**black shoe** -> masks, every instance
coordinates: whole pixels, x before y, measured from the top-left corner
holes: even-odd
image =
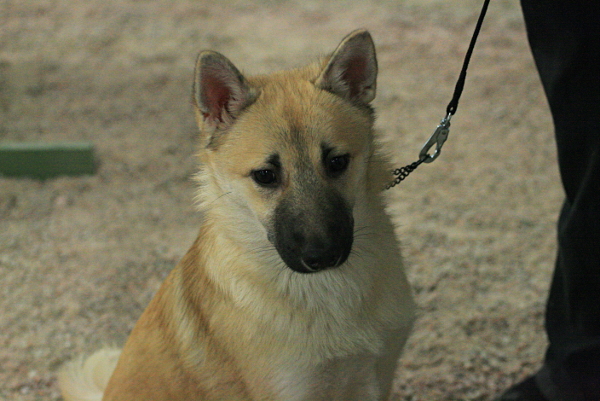
[[[494,401],[548,401],[541,392],[538,387],[534,376],[530,376],[530,377],[519,383],[510,388]]]

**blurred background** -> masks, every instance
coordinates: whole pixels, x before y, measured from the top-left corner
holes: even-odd
[[[221,1],[63,0],[0,1],[0,142],[90,141],[94,144],[99,165],[96,175],[38,180],[0,177],[0,400],[60,400],[55,370],[68,359],[107,344],[122,345],[134,323],[170,269],[178,262],[195,238],[201,218],[193,206],[196,132],[190,100],[193,65],[199,49],[221,51],[248,75],[299,66],[333,50],[345,35],[356,28],[369,28],[376,42],[380,71],[376,107],[380,136],[400,167],[416,160],[420,149],[445,113],[482,3],[478,0],[337,0]],[[555,253],[555,222],[562,196],[557,170],[551,119],[529,50],[518,0],[493,0],[467,75],[466,87],[442,155],[434,164],[422,166],[405,181],[387,194],[419,308],[419,319],[399,365],[393,400],[491,400],[495,394],[539,367],[546,343],[543,327],[543,311]]]

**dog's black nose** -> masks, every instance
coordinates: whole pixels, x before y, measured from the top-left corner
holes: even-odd
[[[284,199],[277,207],[275,211],[275,234],[272,240],[281,258],[289,268],[299,273],[313,273],[340,266],[346,262],[352,248],[354,222],[351,209],[347,207],[342,197],[335,192],[327,193],[317,193],[314,199],[303,193],[300,203],[296,198]]]

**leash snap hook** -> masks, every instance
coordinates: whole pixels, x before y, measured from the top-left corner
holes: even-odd
[[[450,120],[453,114],[448,113],[446,117],[442,119],[440,123],[432,135],[422,148],[419,154],[419,160],[420,160],[426,163],[431,163],[440,155],[441,151],[443,145],[447,139],[449,134],[450,124]],[[429,152],[434,145],[436,145],[435,151],[431,155]]]

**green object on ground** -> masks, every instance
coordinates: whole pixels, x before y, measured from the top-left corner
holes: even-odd
[[[88,142],[58,142],[56,143],[0,143],[0,176],[15,177],[27,177],[41,179],[46,179],[63,175],[73,176],[94,174],[96,168],[93,144]]]

